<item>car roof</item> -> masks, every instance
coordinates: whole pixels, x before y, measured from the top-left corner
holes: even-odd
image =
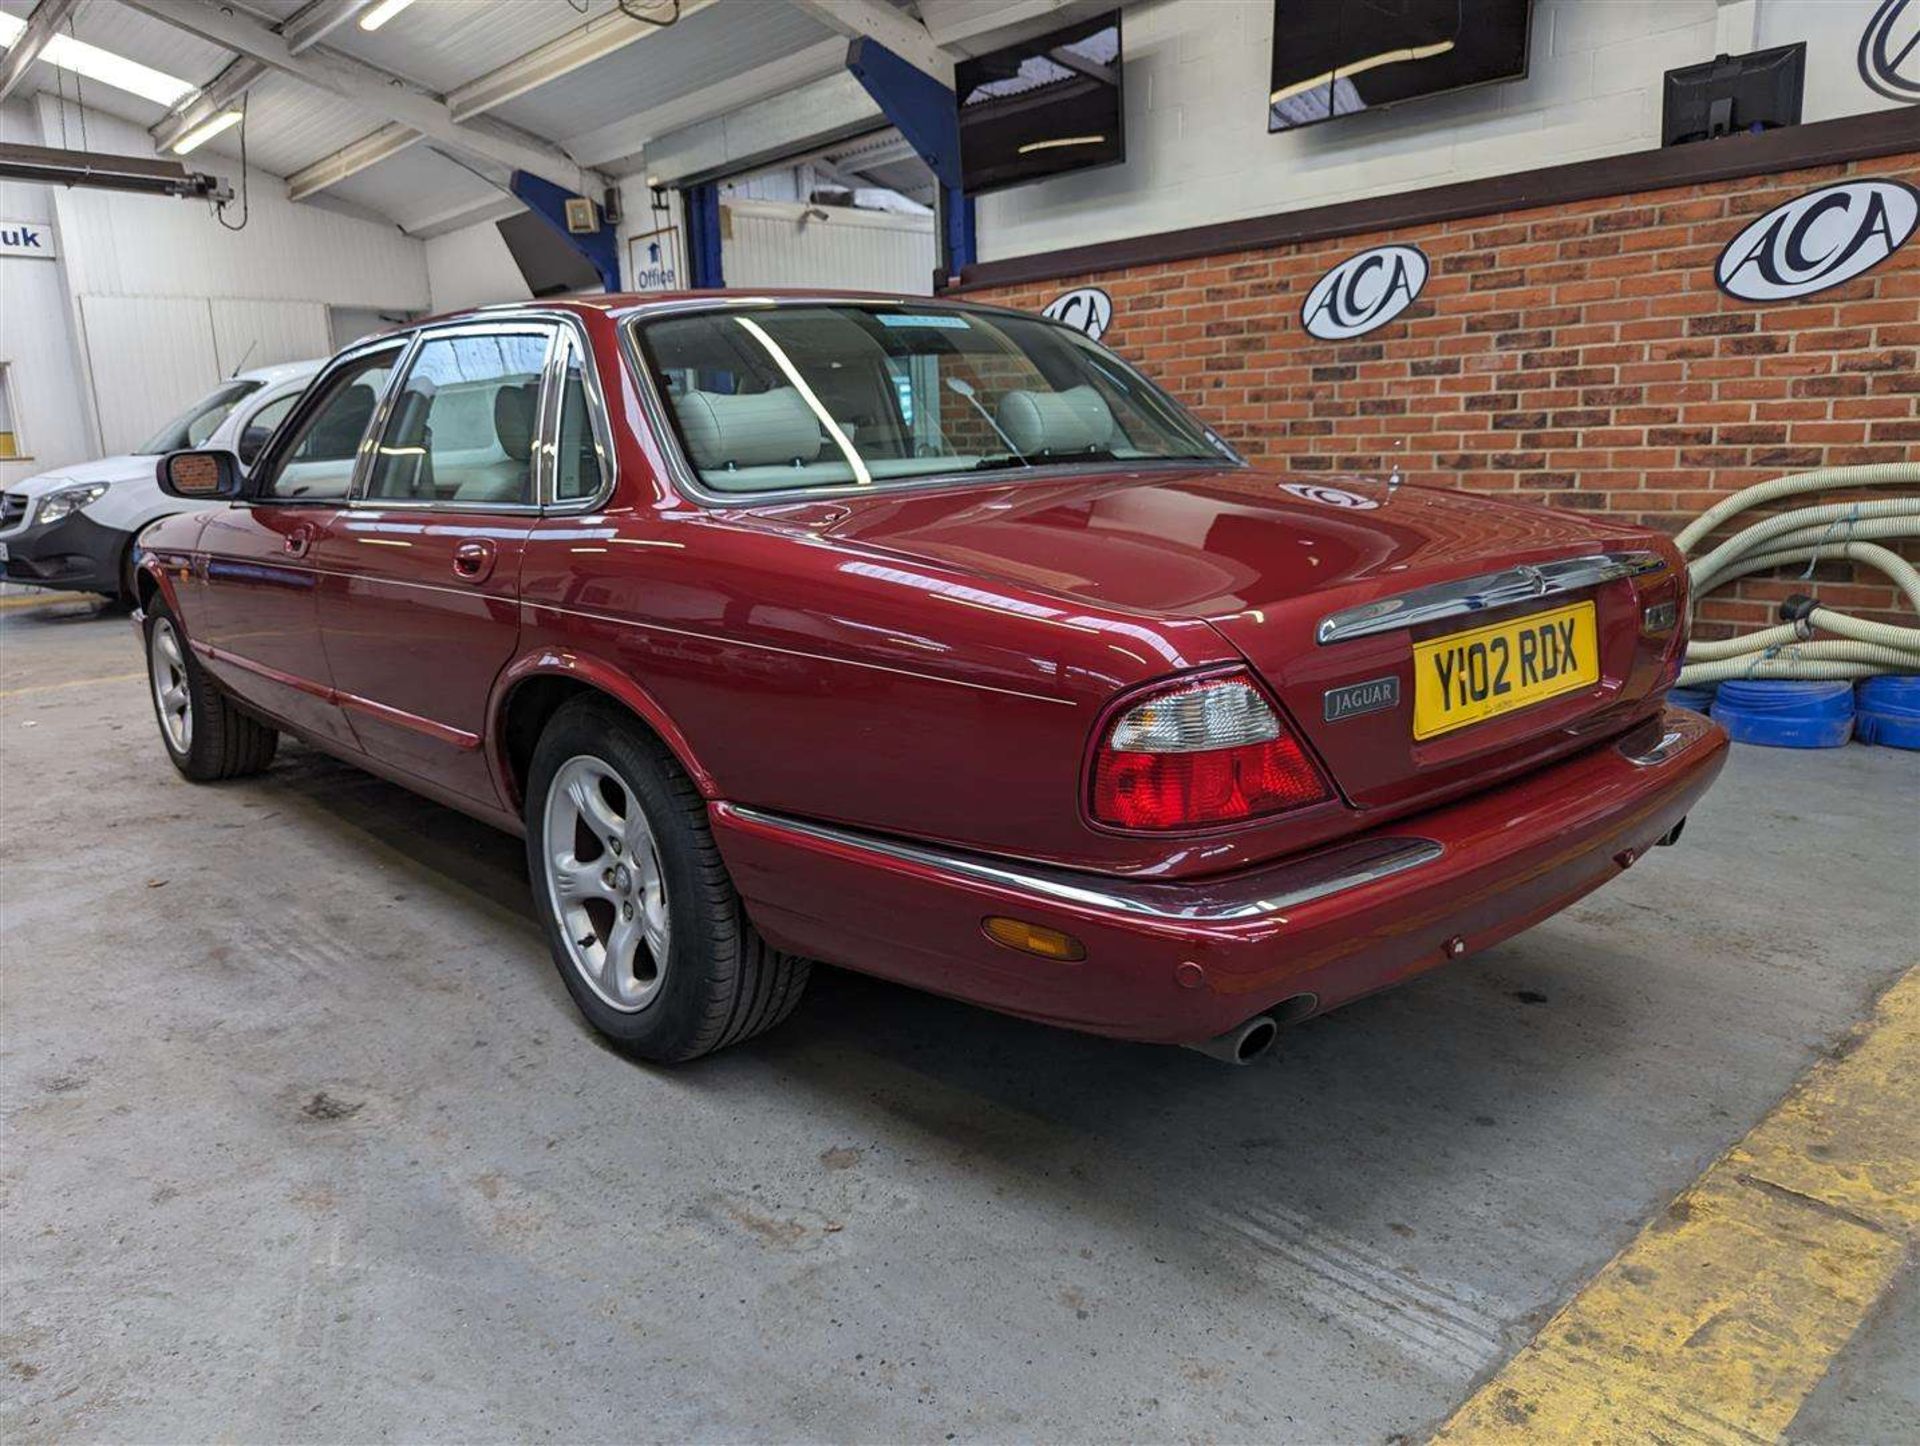
[[[629,315],[656,309],[680,309],[692,303],[706,303],[714,306],[749,305],[756,302],[807,301],[947,308],[1004,312],[1009,308],[982,304],[959,298],[824,288],[783,288],[772,287],[643,292],[571,294],[463,308],[416,320],[395,331],[469,320],[485,320],[494,315],[533,310],[567,310]]]
[[[259,382],[268,385],[311,377],[326,363],[326,358],[311,359],[282,363],[236,372],[233,379]]]

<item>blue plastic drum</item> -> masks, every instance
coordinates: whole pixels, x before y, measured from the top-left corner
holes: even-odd
[[[1713,683],[1698,686],[1688,687],[1677,686],[1670,689],[1667,695],[1667,702],[1673,706],[1701,713],[1709,713],[1717,688]]]
[[[1711,707],[1711,715],[1735,741],[1775,747],[1802,748],[1831,748],[1845,745],[1852,735],[1855,721],[1853,685],[1847,682],[1810,682],[1779,680],[1730,680],[1722,683]]]
[[[1856,737],[1862,742],[1907,749],[1920,749],[1920,677],[1888,675],[1863,680],[1856,687]]]

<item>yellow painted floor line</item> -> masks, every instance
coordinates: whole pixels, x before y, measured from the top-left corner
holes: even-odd
[[[53,594],[36,594],[0,597],[0,610],[48,607],[64,604],[82,603],[95,607],[99,606],[101,599],[91,594],[57,593]]]
[[[146,677],[146,673],[142,670],[112,675],[42,684],[29,685],[8,689],[0,689],[0,698],[8,698],[123,681]]]
[[[1893,985],[1843,1046],[1804,1077],[1784,1101],[1652,1222],[1446,1423],[1435,1439],[1451,1443],[1659,1441],[1672,1444],[1775,1442],[1920,1243],[1920,966]]]

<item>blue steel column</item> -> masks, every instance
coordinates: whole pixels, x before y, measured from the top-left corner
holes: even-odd
[[[688,259],[691,284],[696,290],[724,287],[718,186],[708,183],[685,188],[681,193],[688,243]]]
[[[598,230],[588,233],[573,233],[567,226],[565,207],[568,199],[578,199],[578,194],[530,173],[515,170],[510,177],[510,191],[565,242],[595,268],[609,294],[620,290],[618,247],[614,228],[607,223],[603,211],[596,206],[596,214],[600,222]]]
[[[942,275],[953,276],[975,260],[975,220],[973,200],[964,193],[960,161],[958,101],[954,91],[874,40],[863,36],[850,42],[846,66],[935,175],[940,185]]]

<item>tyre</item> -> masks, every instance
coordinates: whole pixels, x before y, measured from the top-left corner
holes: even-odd
[[[531,762],[526,807],[528,862],[536,903],[559,973],[579,1008],[602,1033],[635,1057],[665,1064],[689,1060],[768,1030],[790,1014],[804,990],[811,964],[773,949],[753,930],[713,842],[702,797],[668,751],[621,708],[600,699],[579,699],[558,711],[539,739]]]
[[[156,599],[145,624],[150,691],[164,747],[177,770],[195,782],[208,782],[260,773],[269,766],[277,749],[278,731],[241,712],[211,679],[194,656],[174,616]]]

